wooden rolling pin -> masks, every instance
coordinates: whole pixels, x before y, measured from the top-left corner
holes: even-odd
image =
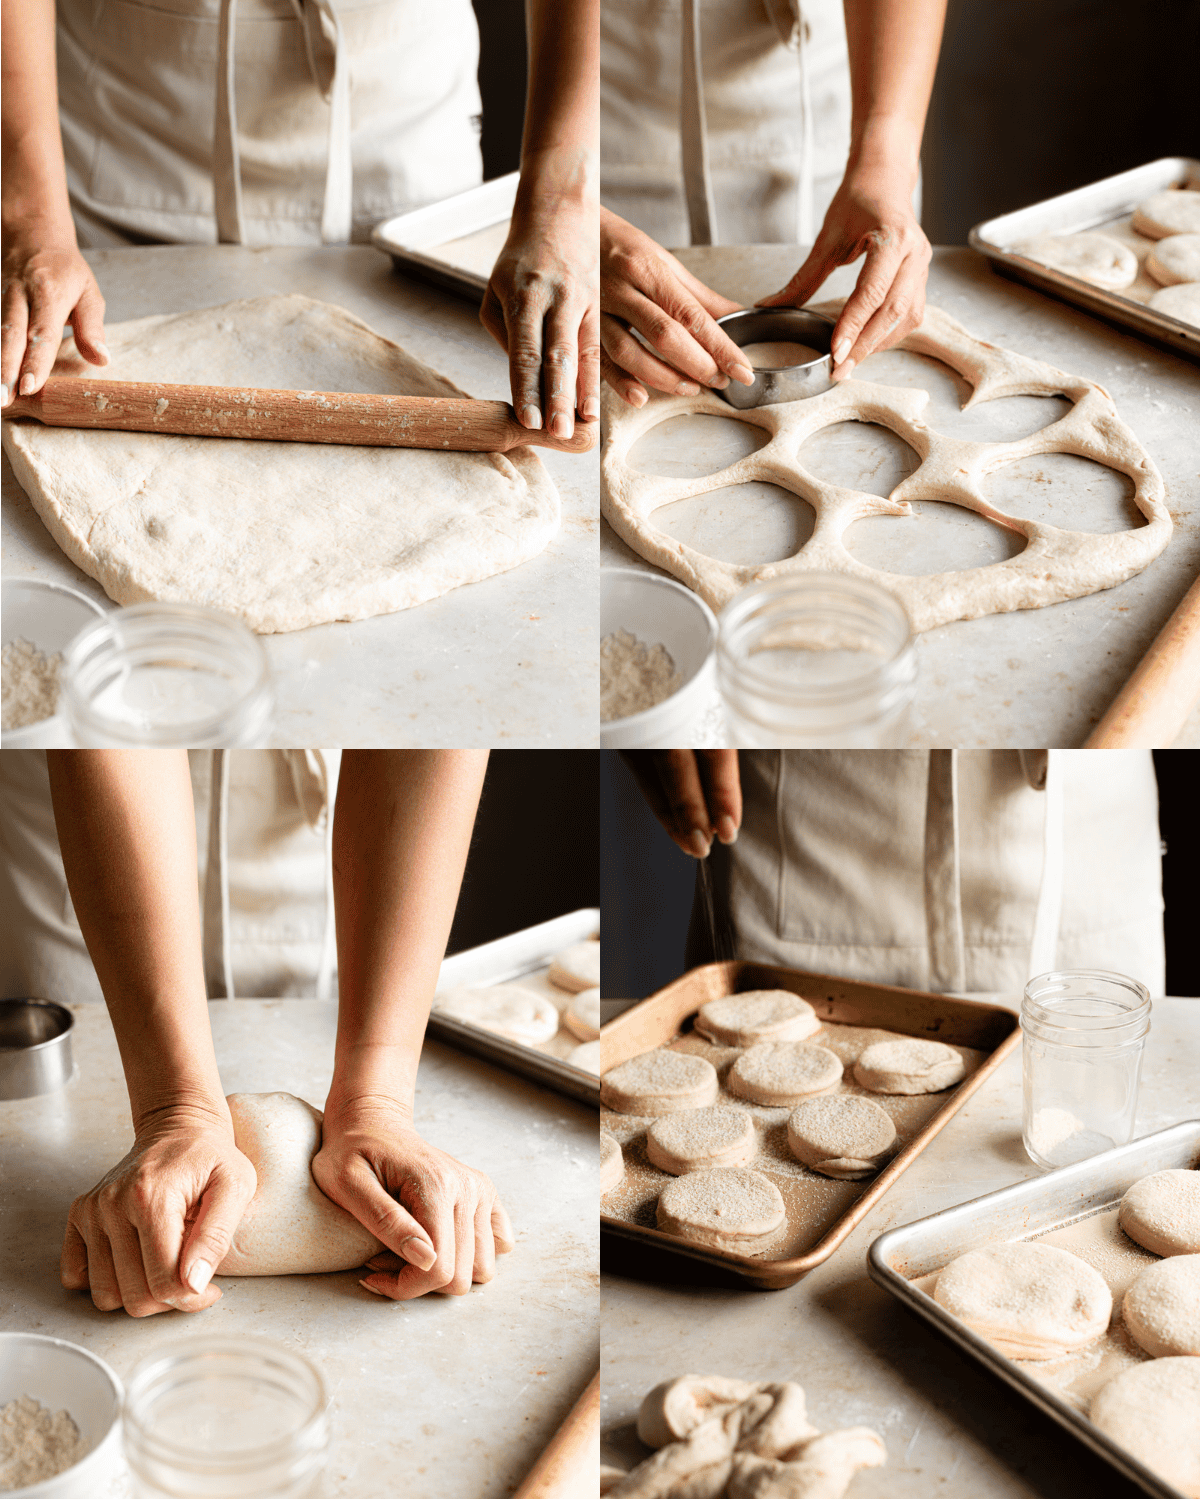
[[[1085,748],[1168,748],[1175,740],[1200,696],[1200,578],[1196,579],[1085,744]]]
[[[30,417],[51,426],[118,430],[232,438],[503,453],[525,444],[566,452],[585,453],[595,447],[598,423],[576,423],[572,438],[562,440],[546,430],[528,430],[517,421],[511,407],[499,401],[126,382],[52,376],[38,394],[14,397],[3,417]]]
[[[595,1375],[523,1482],[514,1492],[514,1500],[532,1500],[537,1497],[575,1496],[590,1492],[580,1485],[581,1478],[588,1485],[595,1485],[596,1474],[580,1472],[599,1449],[600,1393],[600,1370]]]

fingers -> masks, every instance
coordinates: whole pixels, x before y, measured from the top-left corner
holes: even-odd
[[[39,274],[27,280],[28,316],[25,354],[21,361],[17,384],[17,394],[30,395],[41,389],[56,359],[61,342],[63,327],[70,314],[69,302],[60,289],[55,288],[45,276]]]
[[[724,844],[735,843],[742,819],[742,801],[738,758],[736,750],[698,751],[699,767],[704,785],[711,824],[719,840]]]
[[[425,1273],[434,1266],[437,1256],[434,1243],[425,1225],[386,1191],[374,1174],[361,1163],[348,1166],[339,1184],[338,1202],[407,1265]]]
[[[198,1296],[205,1291],[213,1274],[226,1256],[238,1225],[255,1191],[254,1171],[247,1160],[248,1175],[234,1172],[224,1162],[215,1168],[201,1197],[198,1211],[185,1240],[179,1260],[179,1272],[183,1285]]]
[[[394,1300],[407,1300],[435,1292],[456,1296],[468,1293],[473,1284],[489,1282],[494,1277],[496,1255],[508,1253],[515,1246],[511,1224],[488,1179],[476,1173],[469,1173],[466,1181],[426,1187],[419,1202],[411,1203],[412,1212],[425,1227],[423,1231],[436,1249],[436,1259],[425,1269],[400,1261],[390,1250],[371,1258],[372,1274],[360,1282],[366,1289]]]
[[[663,361],[683,376],[715,389],[724,389],[731,377],[746,385],[753,382],[753,373],[740,349],[717,325],[714,319],[677,284],[670,287],[659,286],[651,297],[629,289],[625,296],[623,308],[613,307],[613,313],[636,330]]]
[[[485,1283],[493,1279],[495,1272],[496,1247],[492,1226],[491,1206],[485,1198],[481,1197],[476,1206],[473,1227],[473,1259],[470,1274],[474,1283]]]
[[[668,394],[698,395],[702,386],[694,380],[682,378],[678,370],[658,358],[636,339],[626,326],[614,317],[606,316],[604,320],[604,348],[613,364],[627,377]],[[635,406],[645,404],[634,401]]]
[[[600,366],[603,379],[629,404],[637,408],[644,406],[648,399],[648,392],[642,384],[625,373],[614,361],[602,345],[600,359]],[[605,314],[602,318],[602,326],[611,321]]]
[[[571,304],[556,302],[551,305],[543,326],[542,389],[548,429],[559,438],[569,438],[573,433],[577,378],[580,311]]]
[[[219,1288],[206,1284],[197,1292],[183,1281],[180,1253],[186,1229],[187,1203],[175,1194],[162,1192],[149,1183],[136,1182],[132,1188],[132,1199],[128,1211],[137,1238],[139,1261],[144,1268],[144,1279],[150,1295],[159,1305],[154,1310],[169,1306],[186,1311],[197,1311],[212,1305],[221,1295]],[[126,1310],[134,1311],[126,1301]]]
[[[122,1218],[111,1224],[109,1236],[122,1304],[126,1312],[132,1317],[143,1317],[170,1310],[172,1304],[155,1298],[149,1287],[139,1235],[129,1219]]]
[[[94,282],[85,287],[70,314],[76,348],[88,363],[101,366],[109,364],[109,352],[104,342],[104,320],[105,302]]]
[[[836,256],[832,254],[821,236],[817,241],[806,260],[784,288],[768,297],[759,299],[757,306],[776,306],[801,307],[813,296],[839,262]]]
[[[897,231],[886,229],[869,234],[867,256],[854,291],[843,308],[833,334],[834,380],[846,380],[860,361],[887,340],[895,341],[916,326],[923,314],[923,290],[925,273],[931,254],[926,239],[906,247]]]
[[[623,756],[660,824],[683,852],[695,858],[706,857],[714,837],[695,751],[679,749],[659,752],[623,752]]]
[[[510,1253],[515,1247],[515,1237],[509,1217],[500,1200],[496,1197],[493,1201],[490,1213],[490,1220],[496,1253],[501,1254]]]
[[[87,1248],[85,1240],[74,1223],[69,1219],[66,1228],[60,1259],[60,1277],[63,1287],[68,1290],[87,1290],[89,1285]]]
[[[489,282],[480,311],[480,322],[489,333],[503,349],[507,350],[507,330],[501,305],[493,285]]]
[[[600,413],[600,401],[599,397],[601,354],[598,307],[591,305],[585,314],[579,329],[577,385],[577,407],[584,420],[598,420]]]
[[[3,340],[0,358],[0,377],[4,386],[2,404],[6,406],[16,393],[21,364],[25,351],[28,320],[28,310],[23,285],[14,277],[6,284],[3,295]]]

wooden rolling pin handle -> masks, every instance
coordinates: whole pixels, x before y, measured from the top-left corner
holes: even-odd
[[[579,1478],[579,1472],[591,1449],[598,1451],[600,1414],[600,1370],[592,1380],[522,1483],[514,1492],[514,1500],[541,1500],[545,1497],[562,1497],[566,1492],[566,1486]],[[581,1493],[577,1487],[571,1490],[572,1494]]]
[[[1086,749],[1171,747],[1200,696],[1200,578],[1196,579],[1084,745]]]

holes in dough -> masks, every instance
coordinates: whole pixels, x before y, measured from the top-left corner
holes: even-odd
[[[981,442],[986,441],[1013,442],[1042,430],[1072,411],[1073,403],[1064,397],[1030,395],[1005,397],[986,402],[968,411],[955,414],[952,426],[944,423],[940,429],[948,436]]]
[[[670,418],[650,430],[635,443],[627,459],[631,468],[650,475],[681,477],[699,477],[715,473],[765,446],[770,435],[758,426],[732,418],[696,414]]]
[[[1052,453],[1024,458],[991,473],[984,481],[984,492],[993,505],[1015,516],[1052,525],[1068,530],[1095,533],[1113,533],[1140,527],[1146,520],[1133,502],[1134,486],[1129,477],[1092,460],[1070,454]]]
[[[930,393],[931,399],[923,419],[936,428],[937,424],[932,418],[934,414],[948,413],[957,414],[962,403],[970,396],[970,384],[948,365],[934,358],[906,350],[892,349],[868,356],[854,372],[854,378],[897,387],[924,389]]]
[[[847,421],[835,424],[812,435],[801,446],[798,457],[799,465],[814,478],[846,488],[884,497],[919,467],[919,458],[906,442],[888,429],[873,423]]]
[[[914,501],[912,517],[867,517],[851,525],[842,539],[856,561],[884,571],[913,577],[985,566],[1010,559],[1024,550],[1024,537],[969,510],[949,502]]]
[[[779,486],[757,481],[720,488],[704,495],[672,502],[654,511],[654,523],[672,537],[706,555],[728,563],[751,566],[792,557],[811,536],[816,522],[813,510],[804,500]]]

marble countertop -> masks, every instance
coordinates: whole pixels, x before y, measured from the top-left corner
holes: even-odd
[[[587,746],[597,743],[598,687],[596,662],[598,462],[596,454],[573,456],[538,449],[562,500],[562,527],[544,552],[521,567],[402,612],[355,623],[337,623],[263,638],[275,678],[277,704],[272,745],[352,744],[362,746]],[[244,297],[297,292],[345,307],[478,398],[509,400],[507,356],[479,324],[476,306],[395,272],[386,256],[366,245],[315,249],[169,246],[87,252],[107,303],[108,322],[200,308]],[[45,530],[3,458],[3,572],[71,584],[106,607],[112,607],[102,589],[67,560]]]
[[[1102,383],[1163,474],[1176,530],[1165,552],[1140,574],[1113,590],[1049,607],[954,623],[924,633],[919,641],[920,680],[914,716],[903,746],[1081,746],[1200,570],[1200,368],[991,270],[986,259],[967,249],[937,249],[930,269],[927,298],[980,337]],[[999,507],[1071,529],[1116,532],[1138,522],[1125,478],[1076,456],[1055,454],[1018,463],[989,480]],[[1009,555],[1005,532],[959,506],[921,505],[915,518],[869,518],[846,533],[852,552],[871,565],[916,574],[980,565]],[[811,514],[800,501],[789,508],[765,491],[735,511],[716,497],[677,502],[670,522],[673,535],[742,563],[789,554],[808,532]],[[966,383],[915,355],[891,351],[866,360],[856,373],[886,383],[923,385],[932,392],[931,420],[938,431],[977,439],[1021,437],[1059,416],[1066,402],[1030,397],[1007,398],[960,415],[955,408]],[[915,457],[899,439],[880,428],[848,424],[820,433],[804,446],[814,473],[848,486],[884,495],[916,465]],[[745,304],[782,287],[805,258],[798,246],[693,247],[675,253],[704,283]],[[686,445],[679,434],[650,434],[639,444],[650,472],[709,473],[746,451],[715,430],[717,418],[692,418]],[[646,567],[605,524],[601,533],[601,564]],[[854,286],[858,265],[836,270],[815,299],[846,295]],[[698,732],[697,744],[728,744],[715,700]],[[1177,743],[1200,746],[1200,712],[1193,715]]]
[[[753,1380],[795,1380],[805,1387],[811,1421],[822,1430],[865,1424],[881,1434],[889,1454],[885,1468],[859,1472],[847,1493],[852,1497],[1005,1497],[1139,1494],[1121,1476],[869,1280],[865,1258],[871,1242],[883,1231],[1040,1173],[1024,1154],[1021,1139],[1021,1062],[1018,1048],[952,1120],[828,1261],[787,1291],[756,1291],[734,1282],[713,1285],[717,1273],[684,1258],[662,1253],[651,1260],[641,1246],[609,1236],[602,1239],[602,1427],[612,1460],[633,1457],[626,1435],[644,1395],[659,1382],[687,1372],[714,1373]],[[1200,1113],[1200,1079],[1186,1061],[1200,1040],[1200,1000],[1170,998],[1155,1001],[1141,1080],[1136,1133],[1143,1136]]]
[[[59,1283],[58,1258],[69,1204],[125,1153],[132,1136],[116,1041],[103,1005],[74,1006],[76,1075],[64,1090],[38,1098],[0,1103],[0,1288],[0,1329],[65,1337],[107,1360],[124,1379],[143,1353],[176,1339],[251,1331],[297,1347],[319,1366],[333,1395],[333,1437],[322,1496],[511,1496],[596,1371],[596,1111],[429,1040],[419,1068],[416,1120],[426,1138],[492,1177],[514,1224],[517,1243],[492,1282],[462,1298],[431,1295],[407,1303],[384,1300],[358,1286],[359,1273],[263,1278],[219,1278],[223,1298],[201,1316],[171,1312],[140,1320],[97,1311],[86,1294],[64,1292]],[[331,1075],[336,1012],[332,1003],[296,1000],[240,1000],[209,1005],[218,1060],[227,1092],[285,1090],[322,1105]]]

